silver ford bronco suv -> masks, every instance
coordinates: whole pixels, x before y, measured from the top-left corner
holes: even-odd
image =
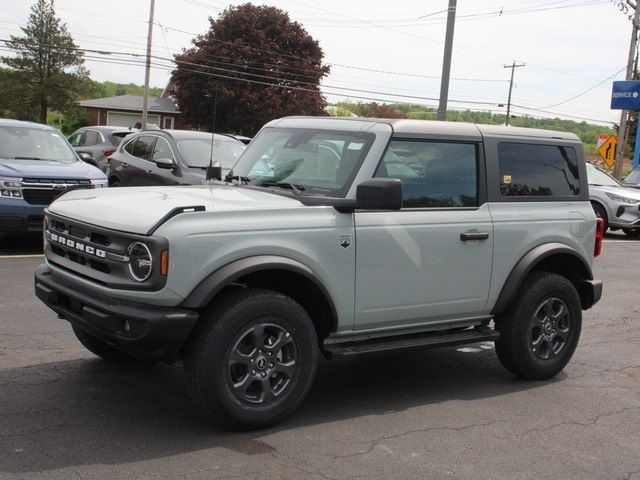
[[[582,144],[574,134],[498,126],[406,120],[292,117],[271,121],[260,131],[223,182],[200,186],[124,188],[70,192],[57,200],[45,211],[45,263],[35,269],[35,293],[58,316],[69,321],[78,340],[92,353],[112,361],[184,362],[187,394],[212,421],[234,428],[259,428],[281,421],[301,403],[313,382],[319,355],[334,358],[489,341],[494,341],[498,358],[509,372],[526,379],[548,379],[562,370],[574,353],[580,336],[582,312],[599,301],[603,285],[592,277],[592,262],[601,250],[603,231],[590,204]]]

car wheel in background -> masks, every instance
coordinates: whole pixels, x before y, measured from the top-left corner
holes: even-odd
[[[640,238],[640,228],[636,229],[632,229],[624,228],[626,229],[622,229],[625,234],[630,237],[635,238]]]
[[[597,217],[603,219],[604,223],[604,231],[606,232],[608,228],[608,217],[606,212],[603,206],[597,203],[593,202],[592,201],[592,206]]]

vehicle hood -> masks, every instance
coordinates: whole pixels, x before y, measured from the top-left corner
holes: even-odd
[[[594,188],[604,193],[608,192],[617,195],[633,199],[640,202],[640,190],[634,188],[618,186],[602,186],[590,185],[590,188]]]
[[[203,185],[195,186],[111,188],[71,191],[62,196],[50,205],[49,211],[73,219],[111,229],[140,234],[146,234],[177,208],[204,206],[207,211],[265,210],[269,209],[302,208],[302,204],[294,199],[265,191],[256,190],[227,185]]]
[[[77,161],[69,164],[54,161],[38,160],[17,160],[0,158],[0,176],[11,177],[46,178],[73,179],[103,179],[107,177],[97,168],[82,161]]]

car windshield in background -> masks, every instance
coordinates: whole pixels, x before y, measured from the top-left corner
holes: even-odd
[[[212,148],[211,139],[202,138],[189,138],[177,139],[176,143],[183,161],[186,166],[194,168],[206,168],[210,163]],[[219,162],[222,169],[227,170],[231,169],[245,149],[245,145],[234,139],[216,136],[213,145],[213,160]]]
[[[54,161],[64,163],[72,163],[78,161],[75,153],[62,134],[55,130],[24,127],[0,126],[0,158],[8,159],[29,160]]]
[[[371,133],[309,129],[265,128],[250,143],[245,153],[232,170],[233,175],[248,178],[253,185],[294,187],[294,190],[323,195],[340,197],[345,195],[361,163],[376,136]]]
[[[621,186],[621,184],[615,179],[606,173],[591,165],[587,165],[587,172],[588,182],[590,185],[609,186]]]

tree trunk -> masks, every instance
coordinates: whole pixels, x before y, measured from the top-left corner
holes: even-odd
[[[48,104],[47,99],[45,95],[41,95],[40,98],[40,115],[39,122],[43,124],[47,124],[47,116]]]

